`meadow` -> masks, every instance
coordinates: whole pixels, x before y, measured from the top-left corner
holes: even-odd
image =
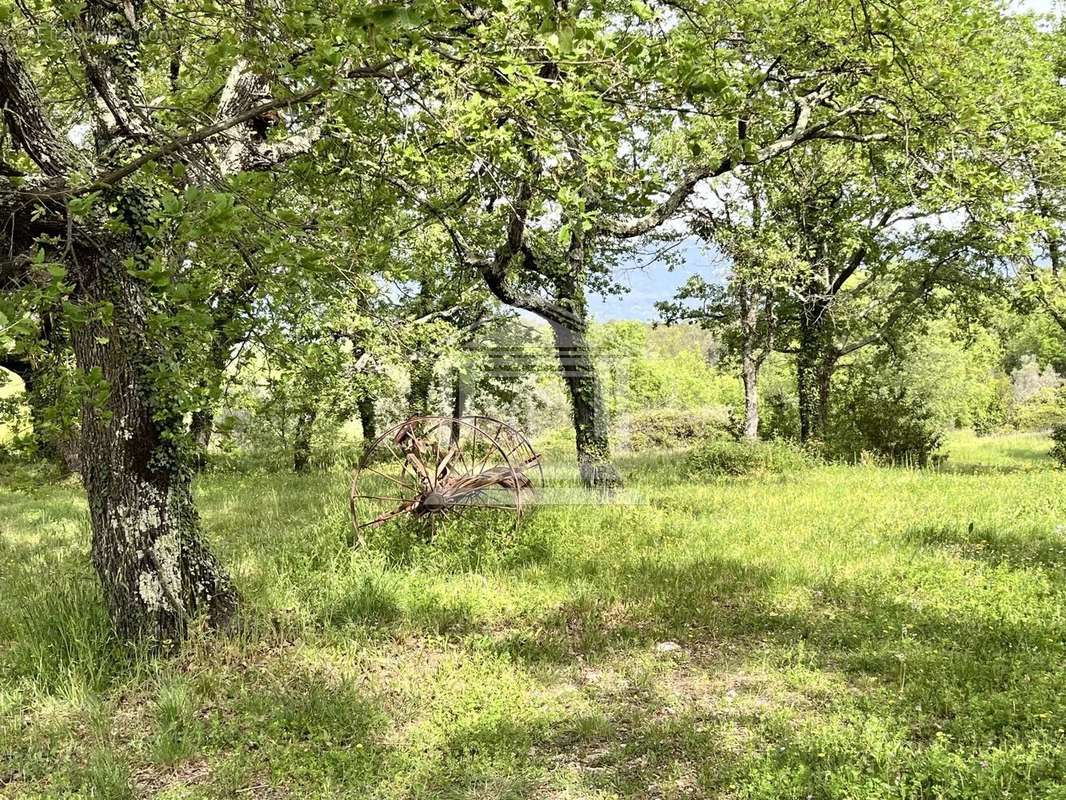
[[[948,442],[948,462],[928,471],[860,464],[819,466],[787,474],[691,481],[673,452],[624,455],[619,462],[631,488],[622,501],[540,507],[515,533],[486,533],[474,525],[444,527],[434,543],[392,537],[355,550],[348,544],[347,474],[341,469],[312,474],[207,473],[196,486],[209,538],[235,575],[248,609],[240,632],[227,637],[199,633],[178,656],[154,656],[114,641],[87,558],[88,528],[80,486],[21,469],[0,478],[0,798],[698,798],[1065,798],[1066,788],[1066,471],[1053,469],[1041,434],[976,436],[957,432]]]

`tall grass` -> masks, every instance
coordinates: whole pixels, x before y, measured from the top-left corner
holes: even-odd
[[[255,624],[239,639],[197,636],[176,659],[131,655],[111,637],[86,560],[84,509],[66,484],[0,494],[0,796],[25,797],[606,797],[1056,797],[1066,765],[1066,472],[1049,468],[1046,439],[1024,436],[953,439],[950,460],[937,470],[801,465],[782,474],[691,479],[678,454],[652,453],[623,461],[632,491],[621,497],[541,507],[515,534],[466,524],[445,528],[432,544],[413,537],[379,536],[359,550],[348,545],[344,473],[205,476],[198,489],[212,543],[235,573]]]

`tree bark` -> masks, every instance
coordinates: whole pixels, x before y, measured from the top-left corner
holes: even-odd
[[[837,359],[833,346],[829,341],[824,310],[812,310],[807,309],[801,321],[800,345],[796,360],[797,380],[797,392],[800,421],[800,441],[806,443],[813,440],[824,441],[828,434],[831,396],[831,382]]]
[[[561,374],[568,391],[572,407],[579,473],[584,484],[591,488],[614,489],[622,486],[621,476],[611,461],[605,400],[588,343],[583,332],[570,325],[553,322],[552,326]]]
[[[821,305],[805,304],[800,321],[800,340],[796,359],[797,393],[800,427],[800,441],[804,443],[823,439],[825,431],[822,424],[824,420],[821,412],[823,383],[821,367],[824,355],[824,309]]]
[[[167,412],[166,401],[152,385],[151,374],[162,354],[151,344],[147,332],[146,310],[150,304],[144,287],[130,275],[124,263],[126,256],[135,255],[135,248],[116,248],[105,254],[79,253],[79,298],[89,307],[107,302],[114,304],[109,321],[94,316],[71,332],[77,364],[84,375],[102,379],[103,403],[88,401],[82,407],[80,459],[92,526],[92,558],[114,626],[123,639],[149,639],[160,643],[180,641],[186,634],[191,618],[205,612],[213,626],[228,624],[237,610],[238,596],[226,572],[204,544],[191,492],[191,473],[180,442],[181,415]]]
[[[294,436],[293,457],[293,468],[296,473],[304,474],[310,471],[311,441],[314,423],[317,417],[317,412],[314,408],[309,409],[305,408],[298,415]]]
[[[457,420],[465,414],[466,399],[466,389],[462,375],[457,373],[454,381],[453,392],[452,415],[454,420]],[[460,435],[460,426],[458,421],[452,421],[450,436],[450,441],[453,446],[458,442]]]
[[[750,344],[745,343],[744,350],[742,354],[742,376],[744,395],[744,416],[742,432],[742,439],[749,441],[757,441],[759,434],[758,379],[759,366],[758,362],[751,352]]]
[[[832,377],[835,372],[837,357],[831,349],[823,353],[816,372],[818,401],[817,408],[817,429],[820,434],[819,438],[824,439],[829,436],[831,419],[831,389]]]
[[[357,408],[361,424],[364,446],[367,446],[377,438],[376,417],[376,411],[374,398],[369,395],[362,395],[357,402]]]
[[[744,418],[741,438],[748,441],[758,440],[759,420],[758,395],[758,377],[762,361],[762,357],[756,355],[756,338],[758,334],[758,319],[759,311],[755,302],[754,293],[749,286],[741,286],[739,293],[740,325],[741,331],[741,373],[744,395]]]
[[[816,368],[815,354],[801,346],[796,361],[798,407],[800,427],[800,443],[806,443],[817,437],[819,433],[817,429]]]

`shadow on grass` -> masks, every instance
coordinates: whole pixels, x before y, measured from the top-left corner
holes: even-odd
[[[593,663],[611,654],[673,639],[684,646],[718,642],[751,656],[761,651],[778,670],[801,666],[841,673],[869,687],[872,680],[885,706],[913,719],[912,734],[921,740],[945,731],[960,736],[982,735],[997,738],[1021,730],[1054,729],[1051,720],[1066,713],[1066,677],[1057,666],[1066,653],[1062,620],[1034,615],[1019,618],[1014,609],[976,608],[967,612],[902,600],[890,581],[878,586],[844,582],[810,585],[810,605],[783,609],[772,591],[782,586],[780,575],[725,559],[705,560],[685,564],[641,563],[632,565],[611,585],[587,590],[580,598],[498,638],[495,646],[509,657],[533,664]]]
[[[1001,465],[966,463],[960,462],[955,464],[949,462],[932,469],[936,472],[949,475],[972,476],[985,476],[1008,475],[1033,472],[1050,466],[1050,464],[1038,463],[1031,465],[1013,465],[1005,464]]]
[[[1052,529],[1030,529],[1023,532],[1001,532],[985,527],[975,527],[972,523],[969,527],[934,525],[913,528],[905,533],[905,539],[914,544],[941,548],[966,558],[984,561],[994,566],[1004,564],[1019,569],[1040,568],[1058,572],[1066,570],[1066,524]]]
[[[708,708],[697,711],[670,708],[668,699],[650,692],[626,700],[608,699],[592,717],[578,715],[559,721],[494,719],[460,728],[447,738],[435,768],[422,777],[424,798],[509,798],[513,800],[563,796],[675,797],[693,796],[693,792],[723,789],[743,765],[734,753],[730,753],[720,710]],[[726,724],[730,727],[756,723],[756,719],[733,715]]]

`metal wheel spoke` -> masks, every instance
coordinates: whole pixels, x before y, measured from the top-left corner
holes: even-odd
[[[380,496],[361,493],[355,496],[357,499],[362,500],[368,499],[404,503],[409,501],[409,500],[399,497]]]
[[[365,541],[361,532],[406,515],[430,541],[436,536],[438,525],[474,509],[510,511],[517,527],[522,514],[527,492],[544,483],[540,457],[521,433],[502,421],[480,415],[454,418],[428,415],[411,418],[391,428],[371,445],[353,476],[349,499],[353,522],[360,542]],[[373,509],[375,504],[399,504],[367,522],[360,523],[360,508]],[[375,494],[384,490],[375,482],[380,479],[399,486],[402,496]],[[527,474],[526,469],[535,469],[540,481]],[[434,495],[430,504],[425,504],[430,494]],[[388,473],[398,468],[399,476]]]
[[[381,472],[369,465],[364,468],[369,471],[406,489],[415,489],[418,487],[414,487],[409,484],[405,484],[393,477]]]

